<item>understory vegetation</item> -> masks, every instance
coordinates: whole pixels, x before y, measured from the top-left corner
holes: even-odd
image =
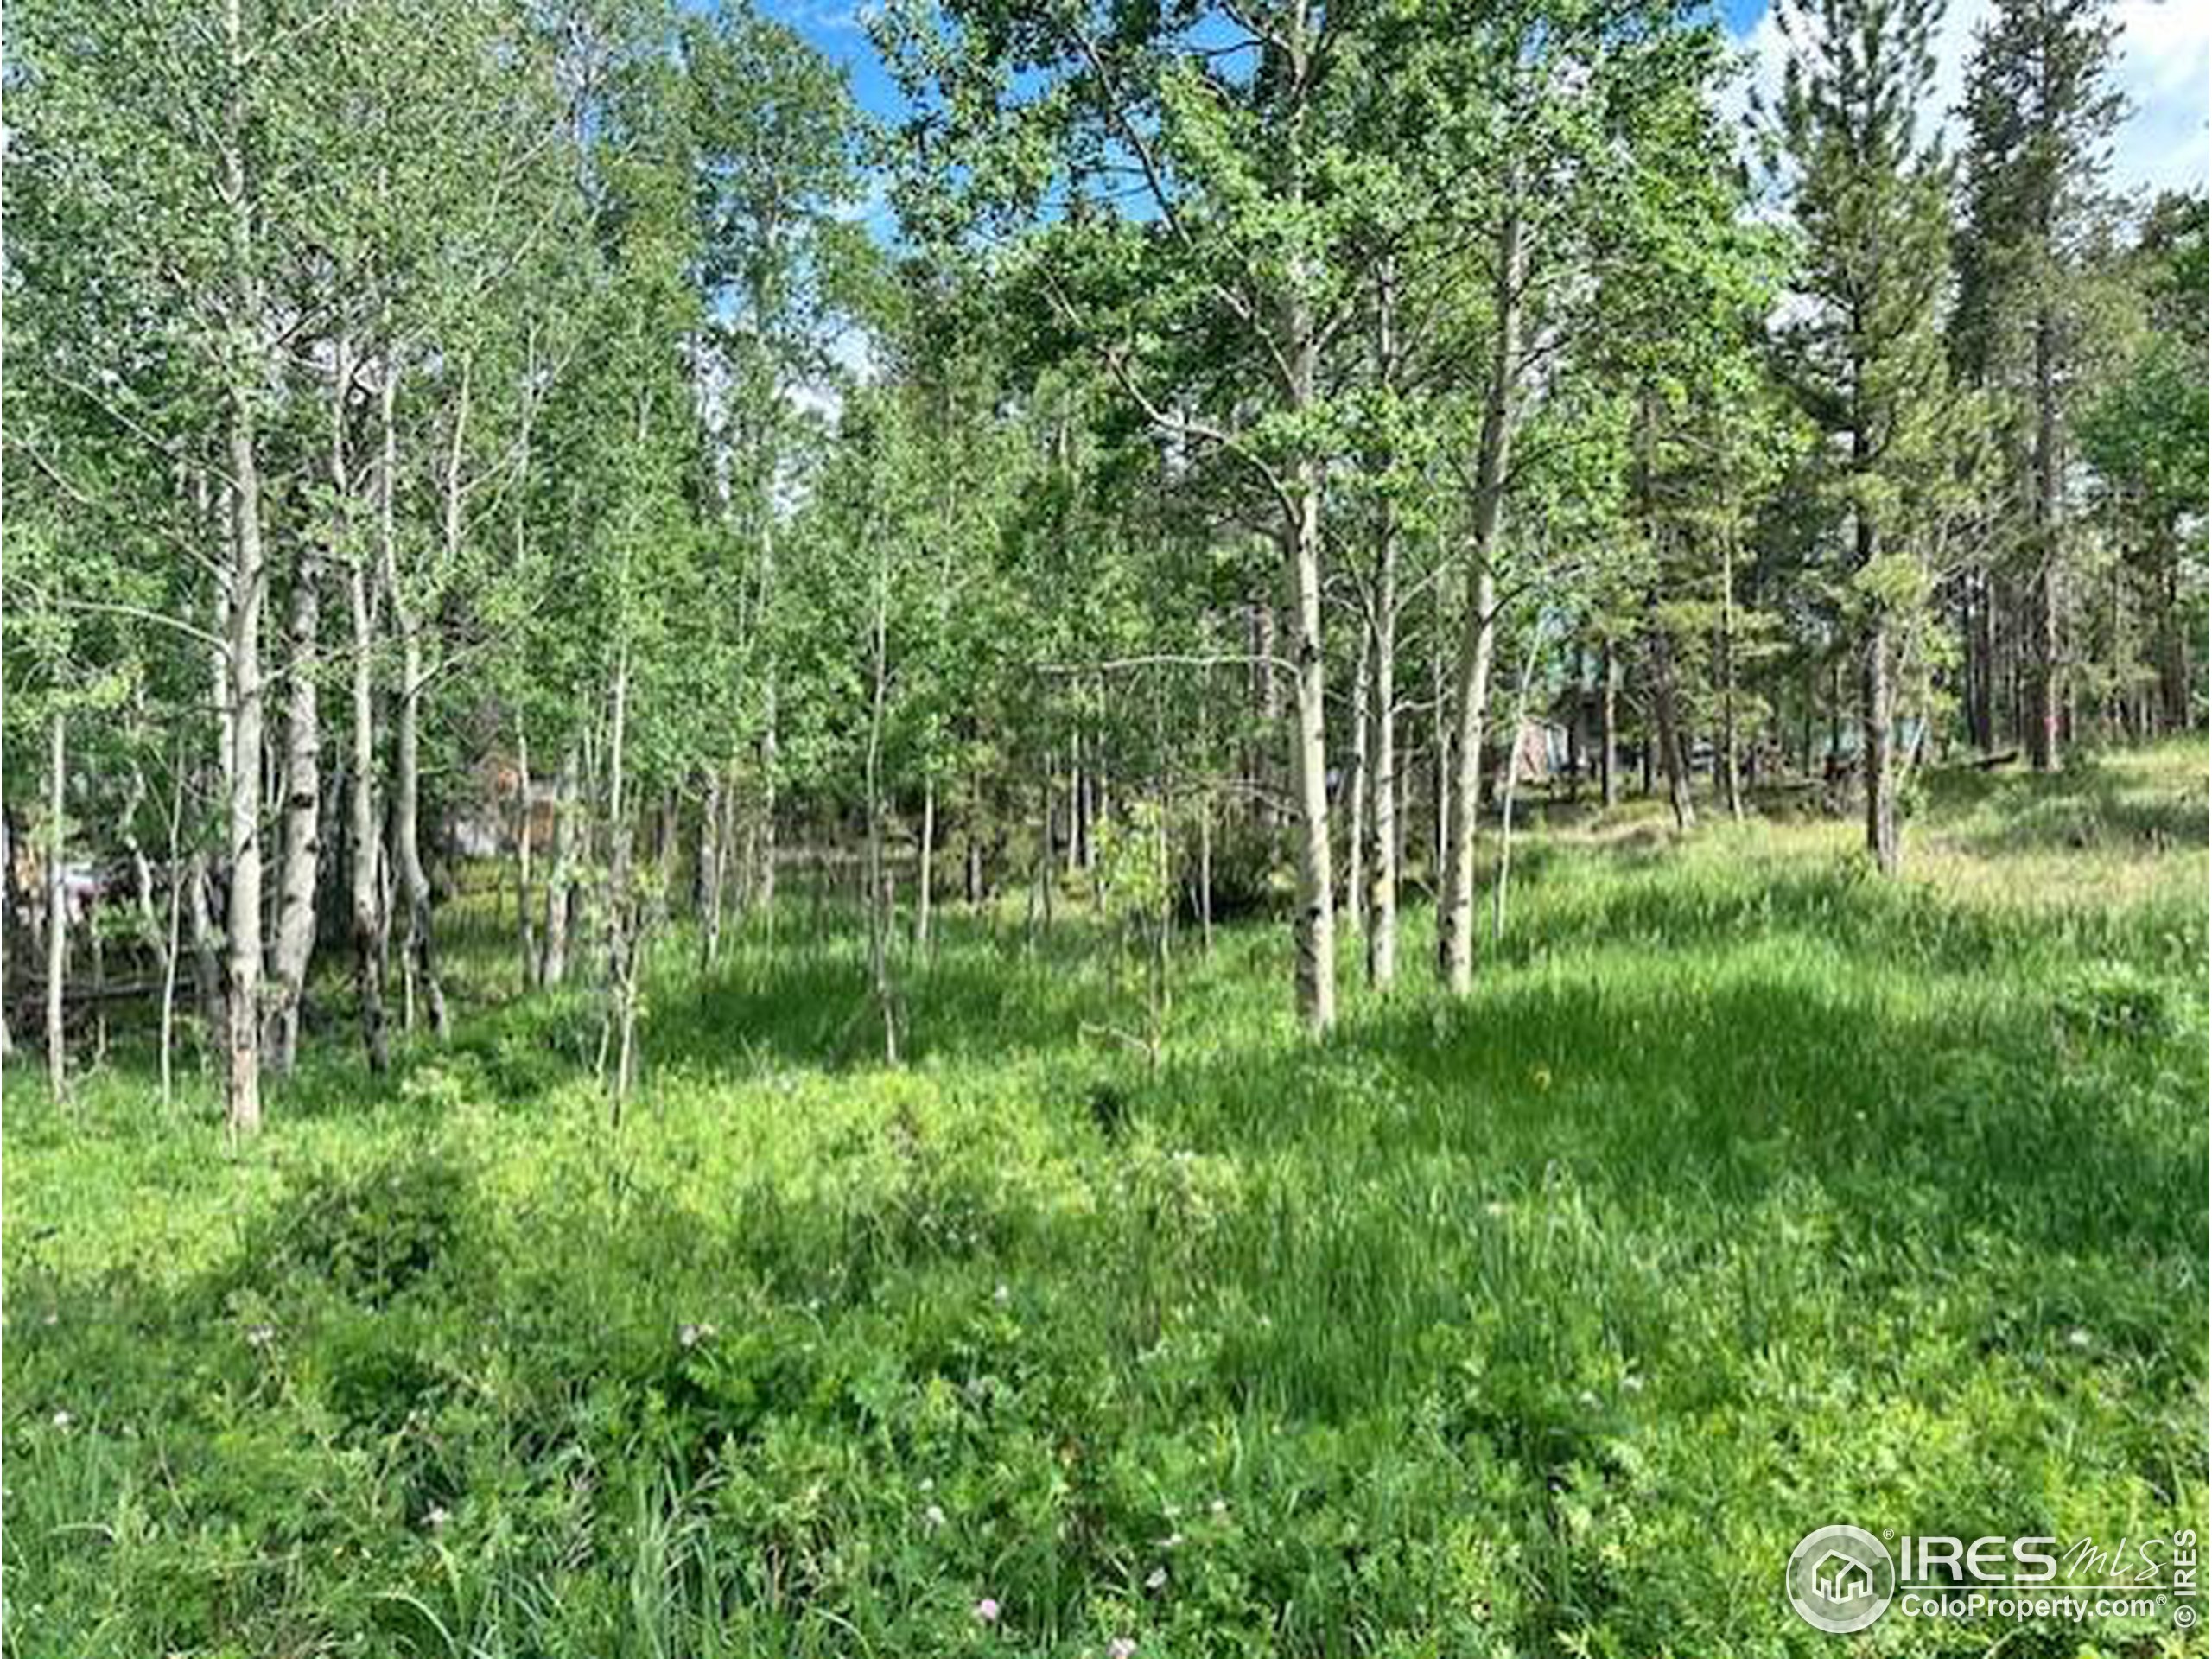
[[[446,917],[451,1039],[403,1041],[380,1078],[341,1042],[308,1043],[257,1140],[226,1140],[218,1051],[162,1111],[132,1031],[57,1104],[27,1066],[6,1075],[6,1653],[30,1659],[154,1656],[1307,1655],[1988,1653],[1997,1627],[1890,1619],[1848,1644],[1799,1624],[1779,1593],[1789,1548],[1810,1527],[2139,1537],[2200,1525],[2205,1510],[2206,954],[2203,755],[2173,745],[2039,775],[1924,773],[1908,798],[1917,850],[1901,881],[1872,874],[1847,823],[1791,811],[1678,836],[1662,802],[1546,809],[1516,853],[1510,924],[1464,1001],[1423,986],[1376,994],[1345,964],[1338,1026],[1317,1045],[1281,993],[1283,930],[1256,919],[1176,937],[1157,1053],[1124,1039],[1149,1018],[1142,950],[1069,890],[1049,927],[1011,908],[947,906],[926,956],[904,963],[905,1063],[882,1064],[861,918],[795,878],[706,972],[683,929],[661,935],[639,998],[645,1067],[616,1128],[595,1070],[599,995],[520,989],[503,893],[471,889]],[[2006,1629],[2010,1659],[2194,1651],[2164,1619]],[[1431,948],[1427,906],[1408,912],[1408,956]]]

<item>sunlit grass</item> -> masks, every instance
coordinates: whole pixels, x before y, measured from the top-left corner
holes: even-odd
[[[1318,1049],[1297,1035],[1276,928],[1227,929],[1210,960],[1185,941],[1160,1069],[1099,1030],[1133,1017],[1109,934],[1082,911],[1033,940],[1014,915],[946,918],[934,963],[906,965],[911,1066],[880,1066],[858,936],[785,924],[774,947],[749,933],[709,982],[672,936],[648,998],[645,1089],[617,1135],[590,1074],[597,1012],[586,993],[487,1007],[372,1087],[334,1027],[254,1147],[227,1150],[203,1083],[165,1120],[130,1052],[57,1112],[28,1067],[7,1077],[7,1650],[12,1654],[639,1655],[1062,1652],[1418,1654],[1836,1652],[1779,1599],[1787,1551],[1813,1525],[2133,1536],[2201,1522],[2204,1504],[2206,1050],[2202,753],[2177,746],[2068,776],[1933,779],[1917,803],[1901,887],[1863,874],[1848,823],[1786,818],[1673,838],[1647,809],[1535,835],[1517,851],[1511,924],[1459,1008],[1426,985],[1427,914],[1411,917],[1399,993],[1359,988],[1347,939],[1343,1027]],[[2006,1655],[2159,1652],[2161,1627],[2016,1631]],[[480,998],[505,973],[494,901],[477,899],[454,970]],[[1867,1651],[1986,1653],[2001,1630],[1885,1622]]]

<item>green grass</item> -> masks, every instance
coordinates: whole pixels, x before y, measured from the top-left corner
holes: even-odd
[[[2207,1130],[2204,755],[2179,747],[2033,778],[1929,779],[1898,887],[1861,874],[1847,823],[1783,819],[1671,842],[1647,810],[1558,823],[1516,852],[1514,925],[1457,1008],[1427,988],[1426,915],[1411,918],[1408,985],[1384,1000],[1346,980],[1343,1028],[1319,1048],[1296,1034],[1279,930],[1225,930],[1211,960],[1184,951],[1161,1068],[1099,1030],[1137,1019],[1109,938],[1080,916],[1040,943],[1001,919],[950,914],[934,967],[909,970],[910,1065],[880,1067],[856,936],[808,934],[804,906],[702,982],[673,938],[650,991],[643,1097],[616,1134],[589,1075],[596,1014],[582,995],[486,1004],[373,1088],[332,1031],[249,1150],[226,1150],[204,1083],[166,1117],[129,1054],[55,1109],[29,1065],[6,1077],[5,1649],[10,1656],[641,1656],[1048,1653],[1424,1655],[2136,1654],[2196,1651],[2158,1620],[2065,1628],[1885,1620],[1847,1642],[1798,1624],[1778,1593],[1788,1551],[1813,1526],[2139,1538],[2205,1522]],[[478,993],[499,982],[497,936],[479,925],[455,954]]]

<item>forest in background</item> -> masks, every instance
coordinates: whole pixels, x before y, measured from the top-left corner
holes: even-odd
[[[505,857],[529,982],[597,986],[611,1090],[632,1086],[640,951],[679,914],[715,962],[726,917],[772,907],[781,865],[803,854],[865,899],[874,1014],[896,1059],[902,982],[944,899],[1022,893],[1041,926],[1071,872],[1158,932],[1261,906],[1288,912],[1296,1007],[1316,1033],[1333,1021],[1344,939],[1390,985],[1404,891],[1434,899],[1437,982],[1464,997],[1478,958],[1478,839],[1510,818],[1520,760],[1610,804],[1630,784],[1663,791],[1680,828],[1775,787],[1859,814],[1875,866],[1896,873],[1919,778],[1963,760],[2056,769],[2074,750],[2191,728],[2204,711],[2205,200],[2107,190],[2114,23],[2097,0],[2005,0],[1976,39],[1955,157],[1935,139],[1929,0],[1826,0],[1787,7],[1788,73],[1738,123],[1741,68],[1713,21],[1651,0],[1109,7],[1041,0],[888,5],[870,23],[912,110],[895,128],[860,118],[839,71],[768,16],[635,3],[41,3],[10,39],[6,627],[9,1033],[41,1035],[57,1092],[116,1001],[136,999],[220,1070],[231,1124],[250,1132],[302,1040],[355,1043],[382,1070],[392,1027],[445,1030],[438,913],[470,858]]]

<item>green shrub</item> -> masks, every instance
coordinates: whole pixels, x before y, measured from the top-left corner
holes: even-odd
[[[241,1253],[242,1267],[260,1284],[275,1287],[304,1274],[327,1282],[342,1294],[371,1306],[382,1306],[437,1266],[460,1234],[468,1188],[467,1173],[455,1156],[441,1147],[385,1153],[359,1167],[339,1162],[308,1162],[291,1172],[286,1198],[255,1220]]]

